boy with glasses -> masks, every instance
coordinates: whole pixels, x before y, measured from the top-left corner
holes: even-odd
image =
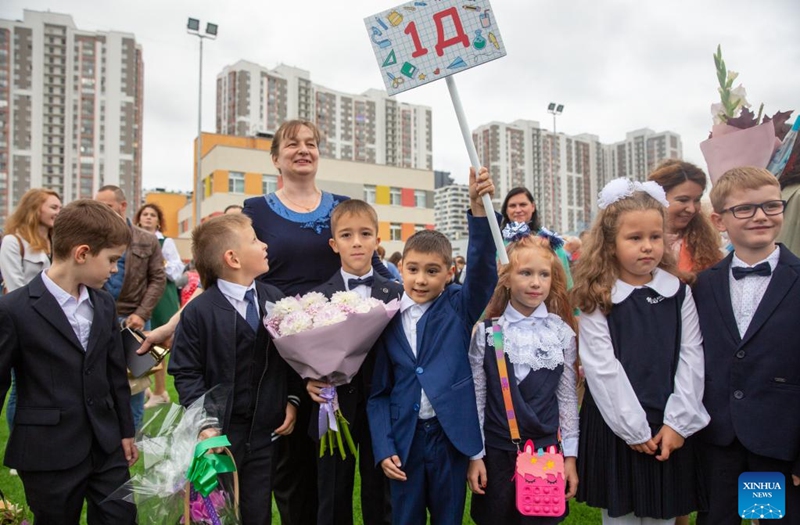
[[[700,434],[703,442],[701,461],[708,491],[709,510],[698,514],[697,524],[741,524],[737,501],[740,474],[747,472],[780,472],[784,478],[781,484],[785,489],[786,514],[794,524],[800,517],[800,349],[796,328],[800,313],[800,259],[775,241],[781,229],[785,204],[776,178],[764,168],[745,167],[729,170],[713,186],[710,196],[714,211],[710,218],[719,231],[727,232],[734,249],[724,260],[699,275],[694,291],[705,348],[705,404],[712,421]],[[763,518],[782,518],[775,514]]]

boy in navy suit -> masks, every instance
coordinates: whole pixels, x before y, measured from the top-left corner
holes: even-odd
[[[240,214],[227,214],[208,220],[193,230],[193,256],[205,291],[185,306],[175,335],[168,371],[174,377],[180,403],[186,407],[218,384],[230,391],[224,416],[213,423],[200,434],[203,439],[224,433],[228,436],[237,466],[240,483],[240,509],[243,525],[270,525],[271,519],[272,475],[276,461],[273,442],[293,431],[302,382],[280,356],[261,320],[268,306],[284,296],[277,288],[254,280],[268,270],[267,245],[258,240],[248,217]]]
[[[373,272],[372,257],[380,240],[378,236],[378,217],[373,207],[362,200],[350,199],[339,204],[331,214],[331,248],[340,255],[342,266],[326,283],[313,290],[324,294],[329,298],[338,291],[354,291],[363,297],[372,297],[385,302],[401,298],[403,291],[402,286]],[[338,403],[343,415],[350,425],[351,432],[359,450],[359,469],[361,477],[361,499],[363,522],[370,524],[391,523],[391,505],[388,480],[380,467],[376,467],[372,452],[372,443],[367,422],[366,407],[375,360],[375,352],[370,352],[358,373],[349,384],[337,387]],[[318,459],[318,512],[317,525],[353,525],[352,498],[356,458],[349,454],[344,461],[338,453],[326,454]],[[321,387],[328,386],[319,381],[308,381],[307,389],[312,399],[318,403],[326,402],[320,395]],[[318,426],[319,404],[313,408],[309,432],[313,440],[318,440]]]
[[[18,470],[35,523],[79,524],[84,499],[88,501],[87,520],[89,524],[134,524],[137,516],[134,505],[119,500],[103,501],[130,478],[128,469],[137,459],[126,366],[113,298],[102,288],[107,279],[117,271],[117,263],[130,242],[131,234],[126,222],[106,206],[90,200],[78,200],[63,208],[54,224],[52,266],[23,287],[0,298],[0,407],[9,388],[11,368],[16,371],[18,404],[13,427],[6,449],[5,465]]]
[[[494,247],[488,221],[497,219],[486,216],[479,194],[493,194],[494,188],[486,169],[482,168],[476,179],[474,169],[470,169],[470,195],[472,215],[468,215],[470,273],[463,287],[459,285],[446,286],[453,273],[451,244],[441,233],[429,230],[417,232],[405,243],[402,269],[404,293],[398,315],[390,322],[378,342],[372,392],[367,407],[375,458],[390,480],[393,523],[405,525],[426,523],[426,507],[430,512],[432,523],[461,524],[466,493],[466,477],[469,459],[482,450],[472,374],[468,360],[468,349],[472,327],[487,304],[497,282]]]
[[[714,211],[710,217],[717,229],[728,233],[735,250],[720,263],[699,275],[694,292],[705,348],[705,386],[704,403],[712,420],[700,435],[704,442],[702,464],[708,490],[709,510],[698,514],[698,524],[731,525],[741,523],[737,504],[739,475],[744,472],[778,472],[785,475],[786,515],[791,523],[800,523],[800,371],[800,340],[797,336],[797,321],[800,316],[800,260],[783,246],[774,242],[781,229],[785,204],[777,179],[764,168],[745,167],[729,170],[713,186],[710,196]]]

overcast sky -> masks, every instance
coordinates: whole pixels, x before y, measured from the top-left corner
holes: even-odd
[[[534,120],[551,130],[552,118],[545,109],[550,100],[566,105],[556,127],[567,134],[593,133],[606,143],[623,140],[626,132],[645,127],[658,131],[671,130],[682,136],[685,159],[705,166],[698,144],[706,138],[711,125],[710,104],[719,100],[712,54],[720,43],[729,69],[736,70],[754,108],[763,102],[767,113],[800,107],[800,47],[797,36],[800,25],[800,0],[677,0],[663,1],[619,0],[574,0],[570,1],[492,0],[493,20],[500,28],[508,56],[455,75],[470,128],[493,121]],[[383,85],[362,18],[399,4],[396,0],[295,0],[291,1],[195,0],[5,0],[0,3],[0,19],[23,19],[23,9],[48,10],[72,15],[81,30],[115,30],[133,33],[142,47],[145,66],[143,175],[145,188],[191,189],[192,142],[197,130],[198,39],[185,33],[187,16],[220,24],[218,40],[205,43],[203,86],[203,131],[215,132],[215,77],[224,67],[244,58],[272,69],[281,62],[310,71],[312,82],[343,92],[360,93]],[[433,146],[434,168],[453,172],[457,181],[465,181],[469,162],[445,83],[441,80],[398,95],[400,101],[430,106],[433,110]]]

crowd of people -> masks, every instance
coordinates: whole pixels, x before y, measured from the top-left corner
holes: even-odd
[[[77,523],[86,500],[88,523],[136,523],[136,506],[108,496],[126,482],[139,453],[134,440],[145,409],[169,402],[165,374],[173,375],[179,403],[186,407],[217,386],[231,391],[223,411],[210,415],[198,439],[226,435],[239,473],[242,524],[271,524],[273,495],[284,524],[353,525],[354,479],[358,468],[363,524],[461,523],[470,489],[470,516],[477,524],[556,524],[569,515],[527,515],[520,512],[515,485],[522,443],[531,442],[535,450],[558,449],[563,458],[563,495],[601,509],[604,524],[682,523],[695,511],[698,524],[739,524],[737,480],[741,472],[778,472],[784,477],[787,522],[800,518],[800,344],[791,335],[800,307],[799,175],[777,178],[759,167],[729,169],[710,189],[710,210],[702,208],[708,178],[699,167],[676,159],[661,163],[643,183],[618,178],[602,188],[592,229],[565,240],[541,224],[533,194],[523,187],[506,194],[499,214],[484,209],[481,197],[496,191],[486,168],[470,172],[467,255],[454,257],[448,238],[432,229],[416,233],[388,260],[378,237],[378,216],[368,203],[318,189],[319,131],[310,121],[288,121],[275,133],[270,154],[282,180],[279,191],[252,198],[195,228],[192,235],[192,264],[187,268],[163,230],[164,214],[156,204],[144,204],[129,221],[125,194],[116,186],[102,186],[93,200],[78,200],[63,207],[56,193],[30,190],[7,221],[0,254],[5,295],[0,299],[0,399],[8,398],[9,439],[4,463],[18,472],[37,523]],[[320,454],[318,421],[327,383],[309,377],[304,382],[282,358],[262,320],[280,298],[318,292],[330,297],[346,290],[384,302],[399,301],[399,308],[350,384],[335,385],[338,404],[350,426],[359,457]],[[119,326],[150,330],[142,350],[157,343],[171,347],[169,365],[140,380],[127,376]],[[499,264],[488,221],[501,225],[509,264]]]

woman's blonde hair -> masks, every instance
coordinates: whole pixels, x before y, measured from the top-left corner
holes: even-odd
[[[42,237],[39,232],[41,208],[50,196],[54,196],[60,200],[60,196],[56,192],[41,188],[34,188],[27,191],[20,200],[16,208],[6,222],[5,229],[5,234],[17,234],[29,243],[32,250],[40,252],[49,252],[51,247],[49,238],[52,237],[53,227],[48,228],[47,237]]]
[[[518,266],[521,253],[529,250],[533,250],[547,258],[550,262],[551,270],[551,285],[549,295],[544,301],[548,311],[557,315],[574,330],[577,331],[577,325],[567,291],[567,280],[565,271],[560,260],[552,248],[548,239],[535,235],[530,235],[509,244],[506,249],[510,261],[500,269],[498,276],[498,283],[486,309],[486,318],[501,317],[509,302],[510,294],[510,281],[511,277]]]
[[[603,314],[608,315],[612,308],[611,291],[619,276],[618,263],[615,256],[617,235],[621,218],[626,212],[656,210],[662,218],[662,224],[666,226],[666,209],[656,200],[644,191],[635,191],[632,196],[621,199],[600,211],[593,224],[587,240],[582,249],[580,257],[576,263],[574,273],[574,286],[570,292],[573,306],[584,312],[592,313],[598,306]],[[691,284],[694,280],[694,275],[681,272],[671,251],[665,246],[659,268],[675,275],[685,282]]]
[[[697,273],[711,267],[722,259],[722,254],[720,250],[720,235],[714,228],[705,212],[700,207],[681,234],[692,257],[692,271]],[[667,194],[673,189],[684,182],[690,181],[699,185],[704,192],[706,188],[706,174],[698,167],[688,162],[672,159],[662,161],[647,178],[662,186]]]

